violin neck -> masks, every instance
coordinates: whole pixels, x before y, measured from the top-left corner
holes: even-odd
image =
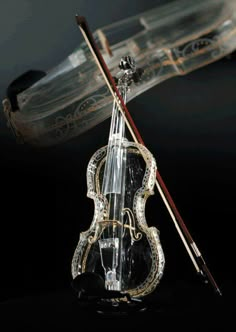
[[[125,122],[123,116],[119,110],[116,102],[114,102],[113,105],[111,121],[110,129],[109,138],[107,149],[107,154],[102,187],[102,192],[105,196],[108,194],[117,194],[122,196],[123,191],[125,174],[126,164],[126,149],[124,148],[125,130]],[[120,86],[119,89],[120,92],[124,101],[126,101],[126,97],[127,89],[125,86]]]
[[[112,146],[117,145],[117,141],[121,141],[124,139],[125,135],[125,122],[123,117],[121,113],[118,108],[116,100],[115,102],[114,100],[113,105],[112,114],[110,128],[108,147]],[[126,97],[127,91],[126,87],[123,86],[119,88],[119,91],[124,101],[125,103],[126,101]]]

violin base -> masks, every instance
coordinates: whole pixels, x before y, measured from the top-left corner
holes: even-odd
[[[141,312],[145,312],[148,309],[146,304],[142,301],[134,301],[130,300],[132,301],[126,302],[110,303],[106,302],[102,302],[98,303],[98,307],[97,307],[96,311],[98,314],[107,315],[116,315],[114,316],[121,315],[129,315],[133,313]]]
[[[77,276],[72,282],[72,287],[75,291],[78,299],[78,302],[81,308],[88,309],[96,312],[100,314],[109,315],[124,315],[129,314],[133,312],[142,312],[147,310],[147,306],[142,299],[131,298],[128,293],[122,293],[118,291],[109,291],[104,288],[104,281],[100,275],[93,273],[84,273]]]
[[[133,313],[141,312],[145,312],[148,309],[147,304],[140,300],[139,301],[133,300],[132,299],[126,302],[117,302],[113,300],[111,301],[106,300],[108,299],[83,299],[79,298],[78,301],[79,305],[84,309],[92,311],[100,315],[111,316],[122,316],[129,315]]]

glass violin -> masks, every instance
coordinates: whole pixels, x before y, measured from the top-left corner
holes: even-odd
[[[128,293],[130,297],[139,298],[151,293],[157,286],[163,274],[165,260],[159,236],[159,230],[155,227],[148,227],[145,217],[145,204],[148,197],[154,193],[153,189],[155,184],[156,172],[156,163],[154,157],[147,148],[142,145],[128,140],[125,136],[125,122],[115,100],[113,106],[108,145],[97,150],[89,162],[87,169],[87,175],[88,197],[94,200],[94,215],[93,220],[88,230],[80,234],[80,238],[72,262],[72,274],[73,278],[85,273],[94,273],[104,279],[104,286],[106,290],[120,292],[123,301],[122,294]],[[117,86],[124,101],[126,101],[128,91],[134,76],[137,76],[135,62],[131,57],[127,56],[120,61],[121,72],[118,73]]]
[[[157,84],[176,75],[183,75],[215,61],[233,52],[236,47],[236,0],[179,0],[162,4],[150,10],[114,23],[96,30],[93,35],[110,71],[115,75],[117,64],[124,54],[134,57],[138,66],[145,70],[142,80],[139,84],[135,85],[127,97],[129,101]],[[47,72],[45,76],[17,95],[17,105],[13,106],[9,97],[3,101],[5,113],[10,125],[17,137],[23,141],[33,145],[46,146],[61,143],[79,135],[111,116],[111,112],[113,100],[89,51],[87,44],[84,42],[61,63]]]

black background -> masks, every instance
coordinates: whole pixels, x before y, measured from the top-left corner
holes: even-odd
[[[143,324],[150,319],[157,324],[158,318],[165,326],[173,316],[184,327],[190,326],[183,320],[196,321],[204,327],[201,317],[208,320],[209,326],[217,326],[223,331],[233,317],[235,293],[234,279],[235,245],[234,229],[235,217],[236,154],[235,150],[236,134],[236,73],[235,58],[225,58],[184,76],[170,79],[149,90],[129,103],[129,109],[142,135],[146,145],[156,158],[159,170],[190,232],[223,294],[223,300],[218,299],[210,285],[206,285],[200,280],[158,193],[147,200],[146,217],[149,226],[154,225],[160,229],[161,241],[166,258],[166,266],[163,279],[157,289],[156,298],[160,306],[153,315],[143,317]],[[1,114],[0,168],[1,174],[1,299],[2,317],[8,327],[12,326],[43,330],[48,326],[68,330],[77,326],[78,321],[88,322],[90,315],[87,309],[85,316],[79,309],[71,287],[70,263],[81,231],[87,230],[92,220],[94,209],[93,202],[87,197],[86,170],[91,155],[108,141],[109,119],[81,136],[59,146],[41,149],[17,144],[5,125],[4,118]],[[73,14],[81,6],[93,28],[111,22],[101,9],[97,18],[93,12],[92,2],[76,4],[70,1],[71,18],[65,17],[64,34],[73,32],[74,39],[57,43],[55,52],[62,52],[55,59],[51,54],[50,42],[42,51],[47,59],[30,62],[31,56],[24,57],[19,49],[19,57],[14,54],[18,74],[36,65],[46,67],[67,55],[77,42],[79,33],[74,27]],[[139,1],[136,8],[132,1],[127,8],[122,1],[120,9],[113,13],[113,18],[119,19],[153,6],[154,1],[145,2]],[[6,87],[14,77],[12,68],[5,66],[2,76]],[[23,21],[27,32],[36,17],[36,3],[32,2],[30,21]],[[106,321],[95,316],[91,316],[99,327],[110,322],[110,316]],[[140,327],[137,314],[132,321],[132,326]],[[65,25],[70,20],[71,28]],[[25,65],[19,66],[19,59]],[[8,52],[14,58],[9,47]],[[6,42],[11,44],[11,38]]]

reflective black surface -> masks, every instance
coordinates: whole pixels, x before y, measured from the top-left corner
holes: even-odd
[[[187,75],[164,82],[135,99],[128,106],[149,150],[154,154],[160,172],[193,238],[197,244],[210,270],[222,291],[223,297],[215,296],[212,287],[201,283],[159,195],[151,196],[147,203],[146,216],[148,224],[157,226],[160,230],[161,241],[166,258],[165,274],[154,296],[149,299],[148,309],[116,317],[100,314],[80,305],[71,284],[70,263],[81,231],[86,230],[91,222],[94,210],[93,202],[87,198],[86,171],[88,161],[94,152],[107,143],[109,125],[108,121],[68,143],[47,149],[36,149],[30,146],[18,145],[6,126],[2,115],[0,136],[1,210],[0,320],[3,331],[26,330],[34,331],[57,330],[81,330],[81,324],[86,325],[88,330],[106,330],[111,325],[118,331],[128,326],[130,330],[165,329],[178,327],[187,331],[195,327],[202,331],[216,330],[231,331],[230,324],[234,326],[235,308],[235,228],[236,150],[236,73],[235,56],[210,65]],[[17,72],[12,65],[10,69],[12,80]],[[20,60],[26,63],[33,58],[31,53],[27,58]],[[122,17],[120,13],[113,13],[113,17]],[[60,33],[58,47],[62,47]],[[39,59],[33,63],[38,69]],[[95,11],[92,7],[86,14]],[[127,15],[133,12],[128,8]],[[7,62],[4,70],[8,71]]]
[[[167,330],[176,329],[186,331],[198,329],[202,331],[229,331],[234,325],[234,318],[235,310],[230,302],[229,293],[235,296],[235,287],[229,284],[225,284],[224,291],[224,297],[220,298],[211,293],[207,287],[197,283],[191,283],[184,281],[176,281],[172,283],[164,283],[157,294],[143,303],[132,303],[130,306],[122,305],[118,308],[112,308],[104,304],[99,306],[92,304],[88,304],[78,300],[70,289],[56,292],[49,292],[17,299],[7,301],[0,304],[1,314],[1,325],[4,331],[28,330],[33,331],[43,331],[47,329],[66,331],[78,330],[82,329],[88,331],[102,331],[110,327],[115,331],[131,329],[131,331],[154,330],[158,329]]]

